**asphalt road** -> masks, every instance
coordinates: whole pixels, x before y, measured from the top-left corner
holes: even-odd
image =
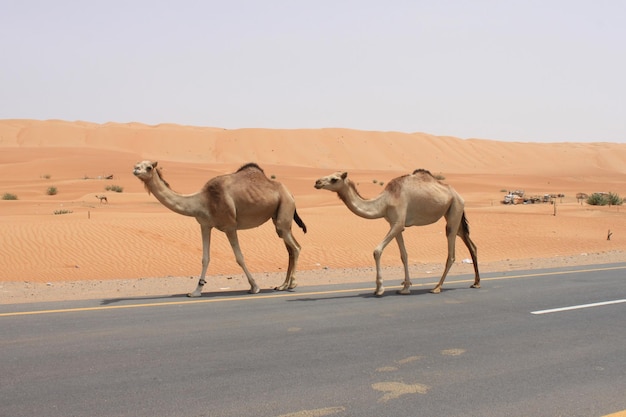
[[[565,269],[485,274],[481,289],[470,289],[472,276],[450,276],[439,296],[428,293],[436,278],[414,280],[412,296],[397,295],[390,276],[385,297],[372,297],[373,284],[301,287],[290,293],[264,292],[260,294],[218,293],[191,300],[182,296],[9,305],[0,305],[0,416],[209,416],[214,417],[281,416],[298,417],[335,416],[339,417],[448,416],[603,416],[626,409],[626,263]],[[582,308],[549,311],[570,306],[587,306]]]

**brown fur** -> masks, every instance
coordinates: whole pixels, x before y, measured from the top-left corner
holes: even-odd
[[[426,174],[434,178],[434,177],[430,171],[422,168],[420,168],[415,170],[414,170],[412,174],[414,175],[419,173],[420,174]]]
[[[258,164],[251,162],[241,166],[236,172],[240,172],[246,169],[257,169],[263,173],[264,173],[264,171]]]
[[[402,184],[406,179],[409,175],[403,175],[405,176],[398,177],[393,179],[388,182],[385,188],[385,191],[389,193],[391,195],[395,197],[399,196],[401,192],[402,188]]]
[[[208,204],[208,208],[210,213],[215,213],[224,212],[227,210],[224,206],[224,192],[223,183],[216,181],[209,181],[205,186],[203,190],[206,195]]]

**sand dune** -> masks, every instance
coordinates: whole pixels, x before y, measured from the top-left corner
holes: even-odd
[[[603,260],[622,260],[626,245],[626,208],[580,205],[574,194],[611,191],[626,197],[626,144],[606,143],[519,143],[435,136],[423,133],[369,132],[341,129],[293,130],[246,129],[234,130],[186,126],[72,122],[60,121],[0,120],[0,196],[9,193],[19,196],[17,201],[0,200],[0,302],[35,299],[40,292],[17,291],[14,283],[28,286],[87,281],[97,282],[156,277],[198,277],[202,247],[196,220],[172,213],[150,196],[131,172],[135,162],[145,159],[157,160],[173,189],[184,194],[197,191],[211,177],[230,172],[247,161],[259,162],[267,174],[284,183],[296,197],[298,211],[310,230],[305,236],[297,227],[293,232],[303,247],[299,269],[308,272],[373,267],[372,251],[389,228],[384,220],[364,220],[350,213],[332,192],[313,189],[314,179],[338,170],[347,171],[365,197],[374,197],[390,179],[421,167],[441,175],[464,197],[473,238],[485,267],[503,262],[510,266],[515,260],[568,259],[586,254],[603,254]],[[261,276],[285,271],[288,255],[270,223],[239,234],[249,269]],[[445,258],[444,222],[407,230],[405,237],[411,265],[439,265]],[[214,233],[209,274],[240,283],[241,274],[224,235]],[[555,206],[548,204],[506,206],[499,203],[507,189],[524,189],[528,194],[563,193]],[[398,250],[392,243],[385,252],[382,262],[391,269],[400,265]],[[459,239],[455,272],[466,271],[460,261],[469,256]],[[110,204],[101,204],[95,196],[105,193]],[[122,193],[105,190],[112,185],[124,188]],[[56,187],[57,195],[46,195],[49,187]],[[397,283],[402,275],[388,276]],[[610,241],[606,239],[609,228],[613,233]],[[371,273],[358,278],[372,279]]]

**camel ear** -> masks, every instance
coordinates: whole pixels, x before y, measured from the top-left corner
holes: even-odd
[[[152,167],[155,168],[157,167],[158,163],[158,161],[156,161],[152,163]]]
[[[347,172],[343,172],[341,175],[341,179],[344,180],[347,178],[348,174]]]

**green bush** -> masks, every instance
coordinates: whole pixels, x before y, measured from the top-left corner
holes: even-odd
[[[123,187],[115,185],[105,186],[105,190],[110,191],[117,192],[119,193],[123,192]]]
[[[6,193],[2,195],[2,200],[18,200],[18,199],[17,195],[10,193]]]
[[[621,205],[623,204],[623,200],[619,195],[615,193],[609,192],[608,196],[607,196],[609,204],[610,205]]]
[[[56,215],[69,214],[73,212],[70,210],[62,209],[60,210],[55,210],[54,213]]]
[[[590,195],[586,201],[590,205],[602,205],[600,206],[609,205],[623,205],[623,200],[618,194],[609,192],[610,193],[594,193]]]
[[[590,205],[598,205],[603,206],[608,204],[608,199],[607,199],[605,194],[599,193],[592,193],[588,198],[586,202]]]
[[[57,188],[53,186],[52,186],[48,188],[46,192],[47,195],[56,195],[57,193]]]

